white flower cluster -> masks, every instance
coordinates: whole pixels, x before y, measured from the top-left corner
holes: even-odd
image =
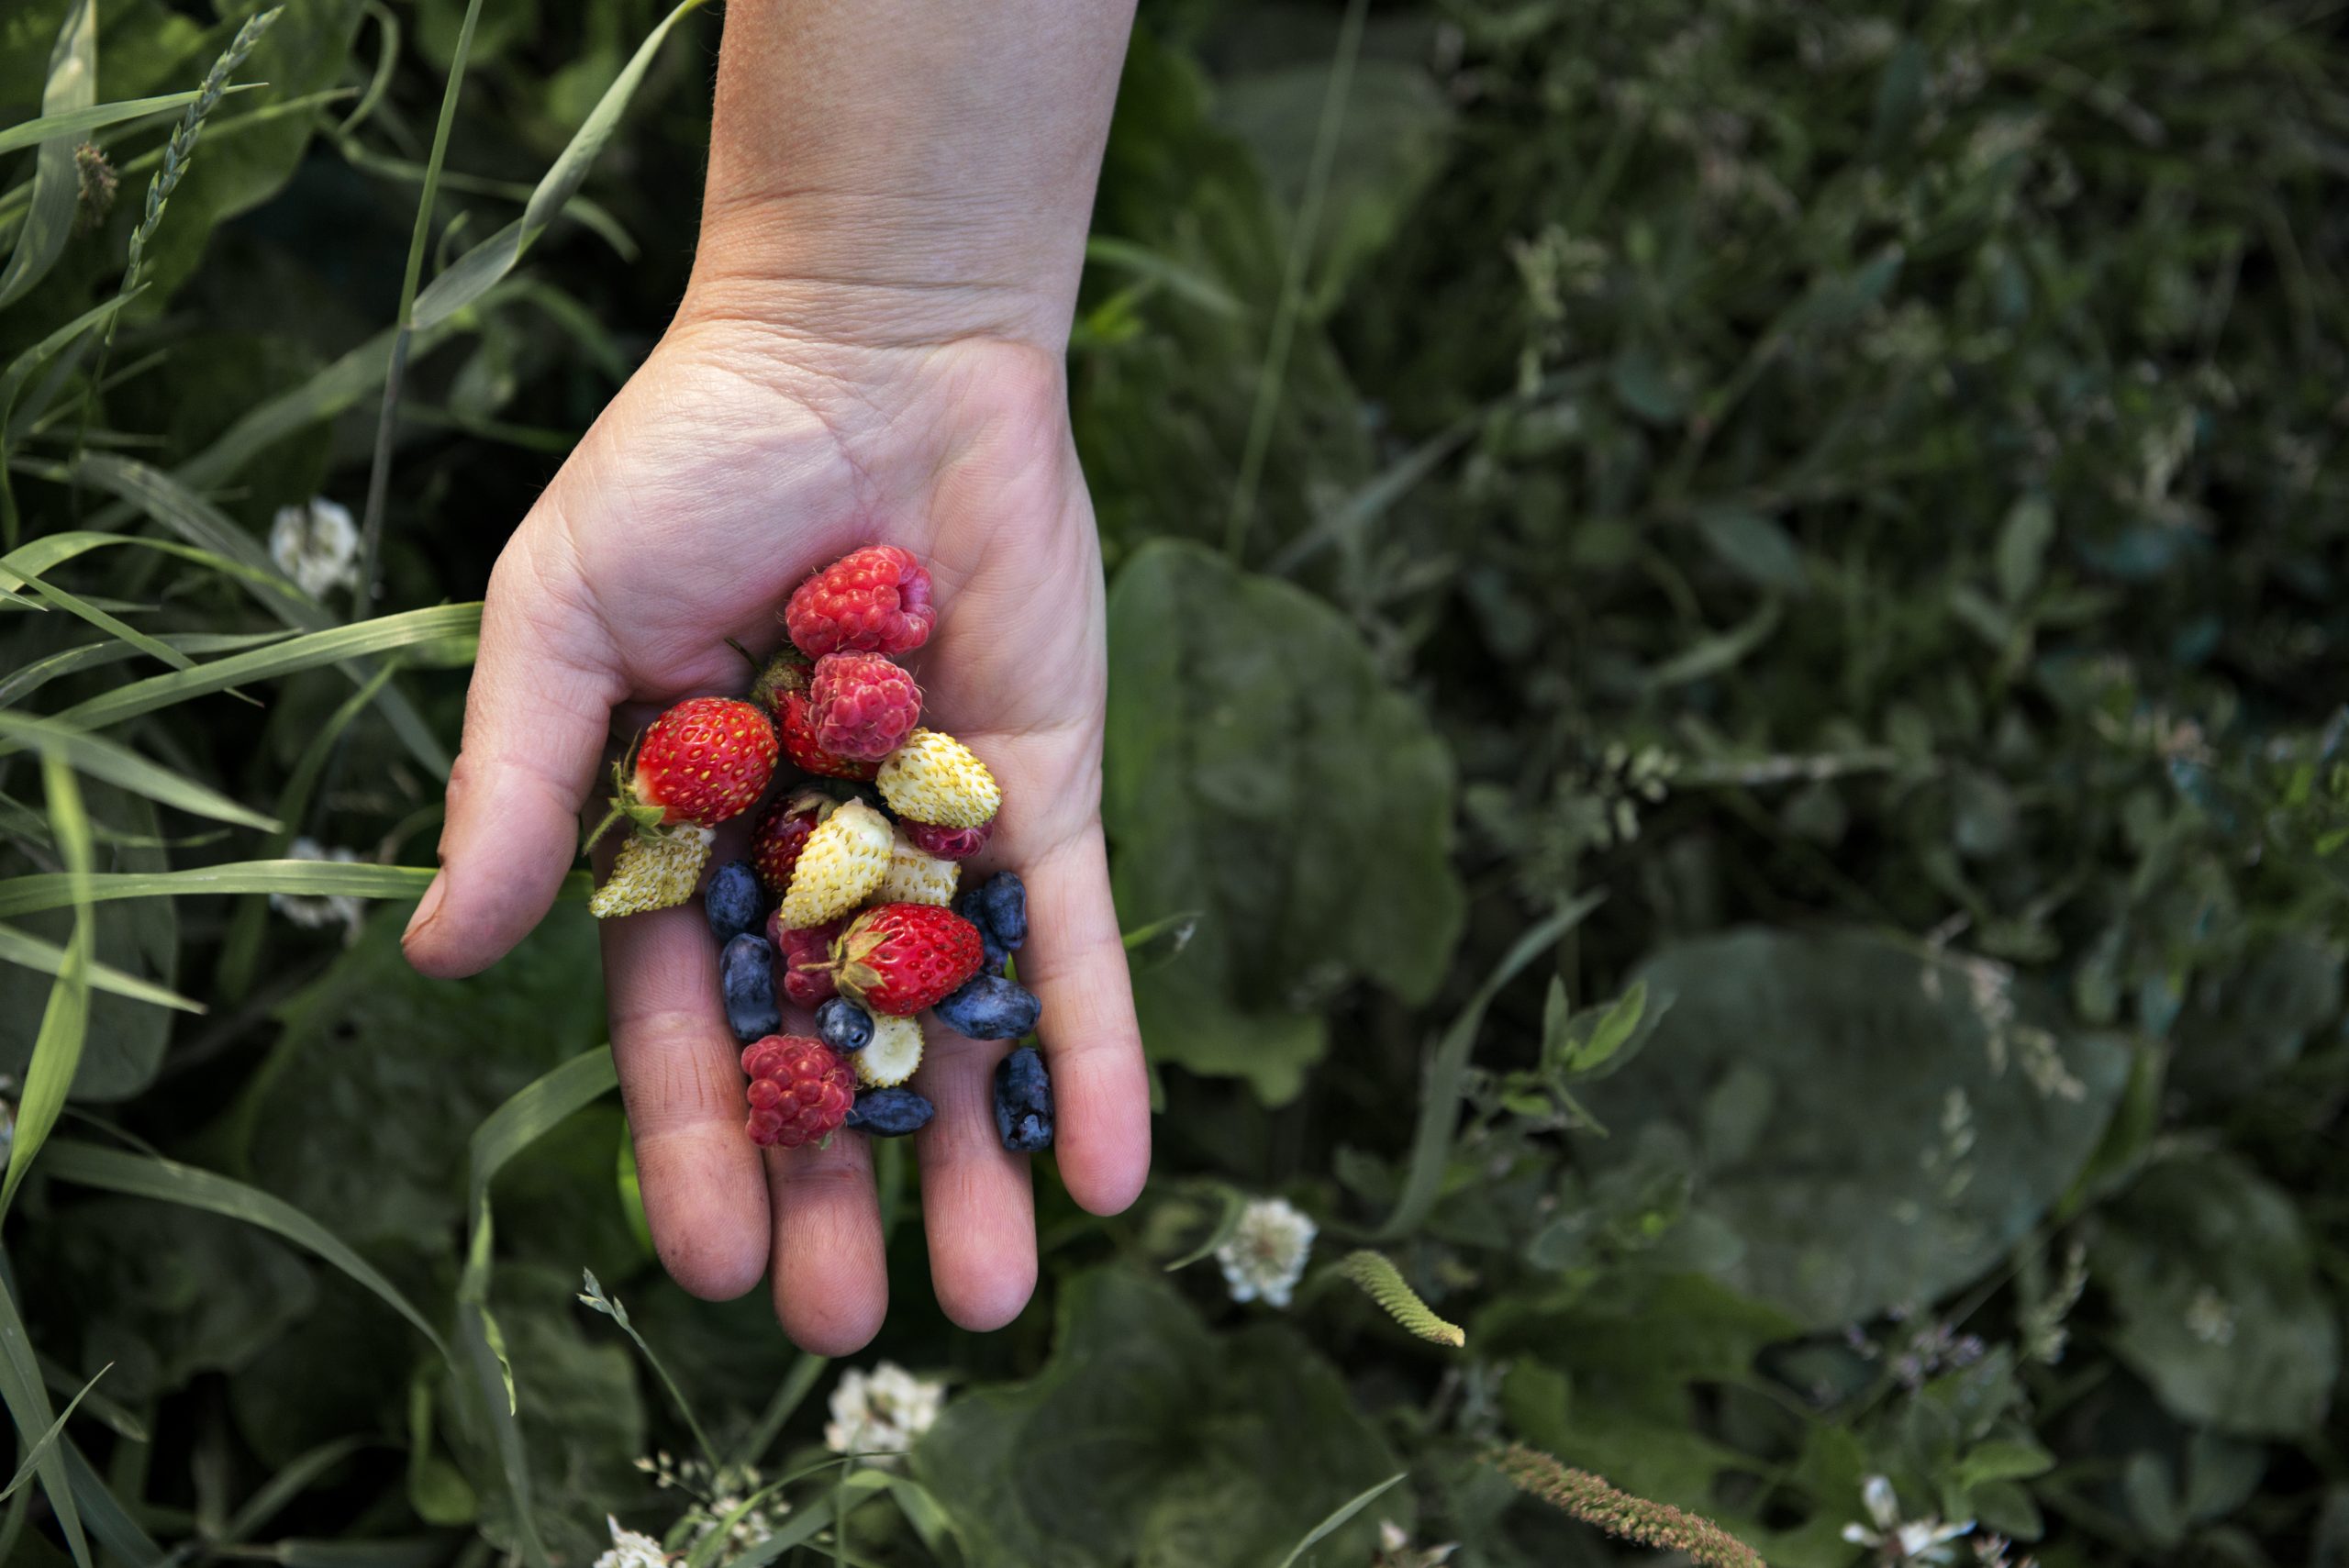
[[[274,516],[270,536],[270,553],[274,563],[313,598],[323,597],[331,588],[357,586],[360,532],[348,508],[322,497],[314,497],[306,506],[282,507]]]
[[[649,1536],[623,1528],[613,1516],[607,1516],[613,1546],[596,1559],[591,1568],[664,1568],[670,1560],[659,1541]]]
[[[1286,1308],[1290,1303],[1292,1291],[1303,1273],[1317,1230],[1314,1221],[1283,1198],[1254,1199],[1246,1206],[1230,1237],[1215,1251],[1233,1300],[1243,1303],[1260,1298],[1272,1307]]]
[[[845,1371],[829,1399],[830,1420],[824,1430],[827,1446],[835,1452],[882,1458],[905,1453],[936,1421],[944,1401],[944,1385],[941,1381],[918,1378],[893,1362],[881,1361],[869,1372],[855,1367]]]
[[[1846,1541],[1873,1550],[1879,1562],[1887,1565],[1923,1564],[1942,1565],[1954,1562],[1956,1550],[1954,1544],[1975,1529],[1973,1519],[1945,1524],[1935,1516],[1903,1521],[1898,1496],[1887,1476],[1869,1476],[1863,1486],[1863,1501],[1872,1525],[1846,1524],[1842,1533]]]
[[[746,1510],[742,1505],[764,1487],[764,1477],[756,1467],[740,1464],[712,1465],[703,1459],[677,1460],[664,1451],[635,1462],[636,1468],[651,1475],[658,1489],[682,1491],[695,1500],[668,1533],[668,1540],[678,1545],[682,1553],[693,1553],[721,1524],[726,1528],[729,1558],[766,1541],[774,1534],[774,1520],[791,1510],[789,1500],[772,1495]],[[594,1568],[657,1568],[666,1558],[618,1557],[609,1552]],[[615,1554],[625,1548],[640,1551],[643,1545],[661,1550],[650,1538],[621,1531],[615,1523]]]
[[[317,928],[340,922],[345,927],[345,943],[355,941],[365,917],[364,901],[349,894],[316,896],[272,894],[271,906],[296,924],[307,928]],[[348,848],[327,849],[307,837],[295,839],[288,848],[289,859],[352,863],[359,858]]]

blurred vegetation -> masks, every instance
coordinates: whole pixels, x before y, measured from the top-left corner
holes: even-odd
[[[2325,1565],[2349,1562],[2349,1479],[2335,1399],[2349,1211],[2343,1136],[2348,615],[2349,45],[2326,5],[1943,3],[1862,12],[1710,0],[1145,6],[1119,102],[1068,371],[1113,579],[1108,826],[1163,1109],[1152,1188],[1126,1218],[1084,1217],[1039,1165],[1044,1284],[1010,1330],[966,1336],[906,1287],[873,1354],[948,1382],[946,1411],[903,1462],[822,1467],[827,1369],[785,1344],[761,1300],[699,1305],[662,1279],[642,1232],[576,901],[492,973],[451,986],[410,974],[395,938],[426,874],[484,581],[506,532],[662,327],[686,268],[717,17],[621,0],[294,0],[221,72],[252,6],[19,0],[0,20],[0,1069],[12,1076],[0,1381],[26,1464],[0,1515],[6,1562],[585,1562],[611,1544],[605,1516],[661,1535],[687,1509],[666,1453],[762,1467],[764,1545],[712,1531],[696,1562],[1251,1563],[1598,1563],[1638,1551],[1520,1494],[1511,1478],[1629,1536],[1732,1561],[1709,1518],[1785,1568],[1898,1562]],[[1232,1302],[1208,1257],[1252,1198],[1282,1195],[1321,1227],[1318,1259],[1286,1309]],[[897,1278],[925,1277],[916,1195],[896,1144],[881,1166]],[[403,362],[379,518],[368,505],[388,368]],[[427,168],[440,164],[417,295],[402,285]],[[357,591],[378,530],[382,594]]]

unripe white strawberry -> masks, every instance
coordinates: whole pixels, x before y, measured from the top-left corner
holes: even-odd
[[[951,904],[959,881],[959,864],[928,853],[912,841],[902,823],[896,826],[889,868],[874,901],[884,903],[916,903],[943,906]]]
[[[709,828],[681,825],[651,834],[632,833],[622,842],[610,876],[591,896],[590,913],[599,918],[618,917],[678,906],[692,897],[702,868],[709,856],[714,835]]]
[[[898,815],[914,821],[949,828],[975,828],[993,819],[1001,803],[1000,787],[983,762],[965,745],[942,732],[918,728],[881,763],[876,781],[885,800]]]
[[[881,884],[890,867],[894,839],[892,824],[880,811],[861,801],[848,801],[837,808],[809,835],[792,870],[790,884],[777,912],[780,924],[786,929],[818,926],[849,912],[866,901]]]

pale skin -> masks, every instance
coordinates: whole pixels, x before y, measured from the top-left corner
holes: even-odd
[[[1020,977],[1039,994],[1058,1108],[1057,1168],[1077,1203],[1106,1215],[1134,1201],[1149,1168],[1147,1084],[1097,815],[1106,679],[1102,573],[1092,510],[1070,435],[1062,363],[1091,202],[1130,17],[1130,0],[732,0],[725,20],[703,221],[692,281],[671,328],[521,522],[493,572],[436,877],[405,938],[410,962],[430,976],[468,976],[495,962],[543,917],[575,856],[582,811],[602,808],[607,743],[685,695],[741,692],[749,672],[727,638],[763,653],[781,643],[778,609],[805,574],[864,542],[900,543],[930,566],[941,612],[929,644],[907,660],[927,693],[925,720],[966,740],[1001,780],[1006,800],[993,841],[965,874],[1015,868],[1027,882],[1032,919]],[[715,992],[716,948],[697,905],[607,922],[601,934],[612,1040],[654,1243],[669,1273],[696,1296],[730,1298],[768,1277],[783,1329],[807,1350],[839,1356],[864,1345],[885,1319],[888,1284],[868,1140],[844,1132],[822,1148],[759,1151],[747,1140],[742,1073]],[[990,1073],[1008,1044],[965,1040],[927,1019],[930,1046],[915,1084],[938,1107],[916,1144],[934,1292],[950,1318],[974,1330],[1003,1326],[1027,1304],[1038,1266],[1028,1159],[1001,1150],[992,1124]],[[740,822],[717,846],[740,852]]]

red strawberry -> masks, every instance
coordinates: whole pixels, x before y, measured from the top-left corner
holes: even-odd
[[[812,670],[810,662],[787,644],[774,654],[756,678],[749,695],[749,700],[779,716],[781,698],[788,692],[807,692]]]
[[[852,651],[829,653],[816,663],[807,698],[817,741],[826,751],[837,757],[878,762],[898,747],[919,721],[922,699],[920,689],[907,673],[885,655]]]
[[[897,826],[918,849],[941,860],[960,862],[976,854],[991,840],[995,818],[974,828],[960,828],[907,820],[901,821]]]
[[[796,1147],[828,1137],[842,1124],[854,1097],[857,1078],[852,1066],[820,1040],[793,1036],[769,1036],[744,1049],[740,1064],[751,1079],[745,1092],[750,1109],[746,1129],[754,1144]]]
[[[873,781],[878,771],[878,762],[835,756],[819,743],[808,698],[804,694],[785,692],[781,698],[778,727],[784,750],[797,767],[809,773],[863,781]]]
[[[812,1008],[837,994],[830,949],[848,923],[845,917],[815,927],[788,929],[782,926],[780,911],[768,918],[767,934],[777,953],[775,972],[778,987],[795,1005]]]
[[[709,827],[746,811],[763,795],[778,760],[776,728],[761,708],[739,699],[706,696],[688,699],[664,711],[638,740],[632,768],[625,760],[616,770],[618,788],[611,813],[596,831],[595,838],[623,816],[647,833],[681,824]]]
[[[832,948],[838,988],[874,1012],[904,1017],[931,1006],[977,973],[985,959],[981,932],[969,921],[942,906],[898,903],[878,906],[856,917]]]
[[[775,802],[763,813],[754,828],[750,858],[763,886],[771,897],[780,899],[788,890],[793,871],[809,836],[836,803],[821,791],[803,788]]]
[[[794,592],[784,615],[791,640],[812,659],[841,650],[896,654],[921,646],[936,621],[929,574],[911,553],[898,547],[875,545],[855,550],[808,579]]]

